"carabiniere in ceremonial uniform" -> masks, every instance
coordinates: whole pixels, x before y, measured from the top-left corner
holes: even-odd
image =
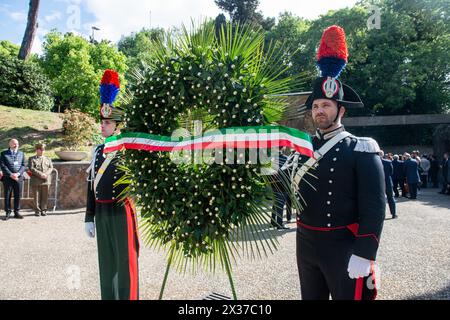
[[[298,196],[305,203],[304,208],[297,218],[297,259],[302,297],[304,299],[329,299],[330,294],[333,299],[375,299],[377,291],[374,274],[376,257],[385,214],[385,187],[383,170],[376,141],[370,138],[361,138],[348,133],[340,123],[339,110],[343,107],[348,108],[363,107],[361,100],[354,90],[336,79],[347,60],[346,51],[345,34],[342,28],[333,26],[324,31],[321,45],[318,64],[322,72],[321,77],[315,80],[312,93],[306,102],[306,108],[318,107],[316,101],[327,103],[327,99],[333,103],[335,110],[337,105],[338,114],[331,125],[323,130],[318,129],[312,140],[316,158],[308,159],[297,154],[288,159],[287,166],[294,166],[294,183]],[[340,38],[345,42],[335,51],[333,45],[340,42]],[[341,69],[335,70],[340,63]],[[305,175],[307,171],[312,175]]]
[[[124,185],[116,184],[123,174],[117,167],[120,158],[118,152],[104,154],[104,144],[95,147],[92,162],[88,170],[87,206],[85,219],[87,232],[90,237],[95,237],[94,220],[97,237],[98,253],[100,276],[101,295],[102,299],[120,299],[131,300],[138,299],[138,261],[139,243],[137,230],[135,209],[131,199],[126,198],[121,201]],[[102,104],[101,110],[102,128],[102,135],[107,139],[108,126],[121,124],[121,113],[111,106],[119,90],[118,74],[111,70],[105,70],[100,89]],[[112,127],[111,133],[118,132]]]

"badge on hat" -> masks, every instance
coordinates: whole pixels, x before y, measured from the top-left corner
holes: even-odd
[[[327,98],[331,98],[335,96],[335,95],[339,90],[339,84],[336,80],[336,79],[331,77],[327,77],[327,79],[323,82],[322,86],[322,90],[325,95]]]
[[[102,118],[110,118],[112,114],[112,109],[110,105],[106,103],[102,105],[100,113]]]

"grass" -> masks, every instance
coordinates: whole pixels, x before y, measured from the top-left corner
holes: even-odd
[[[0,150],[4,150],[8,148],[8,143],[10,139],[15,138],[19,140],[20,148],[25,154],[27,159],[36,153],[34,147],[37,142],[44,142],[47,146],[45,155],[53,159],[59,159],[54,152],[62,147],[62,120],[58,113],[15,108],[0,105]],[[93,146],[87,146],[80,148],[84,151],[90,151]]]

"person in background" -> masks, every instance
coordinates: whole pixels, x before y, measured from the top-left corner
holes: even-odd
[[[421,172],[421,176],[420,176],[422,184],[421,187],[426,188],[427,188],[428,176],[431,164],[427,157],[427,155],[424,155],[420,160],[420,166],[422,170]]]
[[[392,181],[393,183],[393,190],[396,198],[400,197],[398,188],[400,187],[402,194],[402,196],[406,196],[406,192],[404,182],[405,178],[404,171],[404,162],[400,160],[400,159],[399,155],[395,155],[394,154],[392,163],[393,169]]]
[[[379,154],[382,161],[383,169],[384,173],[386,190],[385,191],[390,211],[391,214],[393,219],[397,218],[396,211],[396,206],[395,201],[393,195],[393,184],[392,180],[393,172],[393,166],[392,162],[388,159],[384,158],[384,154],[383,150],[380,150]]]
[[[421,164],[421,160],[420,153],[418,150],[413,150],[411,154],[411,158],[417,162],[418,166],[418,170],[419,178],[420,178],[423,172],[423,170],[420,164]],[[420,192],[422,184],[422,181],[418,181],[420,182],[417,185],[418,194]]]
[[[419,165],[416,159],[412,159],[411,155],[407,153],[405,155],[406,160],[405,161],[405,169],[404,167],[406,179],[408,185],[410,196],[409,198],[413,200],[417,199],[417,191],[418,185],[420,182],[420,178],[418,170]]]
[[[35,216],[47,216],[48,196],[49,190],[51,183],[51,176],[53,169],[53,165],[51,159],[44,156],[45,148],[45,144],[39,143],[35,145],[36,155],[32,157],[30,157],[28,167],[31,172],[31,186],[33,186],[34,194],[34,201],[33,205],[35,213]]]
[[[278,172],[274,175],[272,185],[273,193],[274,191],[275,201],[272,210],[272,214],[271,225],[276,228],[280,230],[285,229],[289,229],[283,223],[283,215],[285,203],[287,206],[287,210],[290,210],[290,203],[288,203],[288,198],[289,198],[287,189],[289,176],[285,174],[285,171],[281,170],[287,159],[287,157],[284,153],[284,148],[281,148],[278,157]],[[289,221],[291,213],[287,211],[287,217]]]
[[[435,155],[431,155],[430,158],[430,162],[429,179],[432,184],[432,188],[439,188],[438,181],[439,163]]]
[[[22,189],[23,175],[25,171],[25,156],[23,152],[19,150],[19,143],[17,139],[11,139],[9,142],[9,148],[0,154],[0,165],[4,176],[2,180],[4,185],[5,208],[6,216],[5,220],[9,219],[11,215],[11,196],[14,195],[14,217],[18,219],[23,219],[23,217],[20,213],[20,200]]]
[[[440,167],[442,169],[443,185],[441,192],[438,193],[444,194],[450,192],[448,191],[449,177],[448,179],[449,171],[449,154],[448,152],[444,153],[444,154],[442,163]]]

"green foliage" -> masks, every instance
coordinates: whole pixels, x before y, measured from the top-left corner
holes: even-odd
[[[259,4],[259,0],[214,0],[217,6],[228,13],[233,22],[242,23],[249,23],[254,21],[256,13],[256,9],[258,8]]]
[[[44,54],[41,63],[42,66],[52,81],[52,87],[59,105],[64,109],[76,109],[97,116],[100,102],[98,90],[101,78],[105,69],[113,69],[119,72],[122,85],[125,85],[123,75],[127,68],[126,63],[126,57],[108,42],[104,41],[94,44],[90,43],[83,38],[70,33],[63,35],[55,31],[46,34],[44,45]]]
[[[134,33],[129,36],[124,37],[119,41],[118,46],[118,50],[124,54],[128,58],[127,63],[129,72],[126,75],[127,79],[131,78],[131,73],[137,68],[142,67],[141,61],[147,61],[150,51],[152,47],[152,41],[163,40],[165,35],[164,30],[160,28],[155,28],[153,29],[142,29],[141,31]]]
[[[277,24],[271,30],[266,33],[266,43],[274,42],[278,41],[285,51],[289,53],[289,60],[292,64],[292,68],[287,71],[294,75],[303,72],[307,69],[306,62],[309,61],[305,53],[305,45],[306,39],[305,35],[310,26],[310,22],[302,18],[296,16],[288,12],[285,12],[280,14]],[[309,82],[303,85],[305,87],[311,84]]]
[[[349,115],[364,115],[375,114],[382,115],[440,113],[450,109],[450,33],[450,18],[448,0],[385,0],[371,1],[363,0],[353,7],[330,12],[312,21],[307,21],[288,13],[282,14],[277,25],[267,35],[267,40],[287,40],[286,50],[297,47],[299,51],[290,58],[296,72],[305,72],[310,80],[302,86],[303,91],[310,90],[311,82],[318,74],[316,67],[316,52],[323,30],[327,27],[334,24],[342,26],[346,32],[349,51],[349,62],[341,77],[343,81],[354,88],[360,95],[365,104],[364,110],[352,110]],[[368,30],[367,21],[372,13],[368,9],[369,4],[374,4],[381,8],[381,28]]]
[[[271,17],[264,17],[261,11],[256,11],[259,5],[260,0],[215,0],[216,5],[221,9],[228,13],[233,23],[238,24],[243,24],[245,23],[254,25],[262,28],[267,31],[271,30],[271,29],[275,24],[275,18]],[[221,14],[215,18],[222,20]]]
[[[20,47],[7,40],[2,40],[4,41],[0,41],[0,56],[15,57],[17,57],[19,52]]]
[[[209,129],[238,126],[255,126],[268,124],[279,118],[282,110],[278,102],[271,99],[269,95],[289,92],[296,78],[279,76],[289,68],[283,61],[284,53],[271,47],[264,56],[264,33],[260,30],[256,32],[251,27],[227,24],[220,32],[220,39],[216,39],[214,22],[207,22],[189,32],[185,27],[181,38],[153,41],[147,66],[135,74],[135,79],[130,82],[131,100],[127,105],[123,132],[142,132],[163,135],[169,135],[188,119],[202,120],[205,127]],[[193,266],[201,263],[213,270],[220,264],[225,269],[229,268],[229,262],[238,252],[239,244],[231,240],[244,239],[247,244],[244,250],[253,256],[254,250],[260,254],[276,247],[274,240],[265,238],[268,233],[266,223],[270,220],[268,209],[260,204],[267,195],[267,180],[258,173],[264,164],[246,162],[244,153],[240,165],[223,164],[188,163],[176,164],[168,153],[127,150],[125,154],[127,175],[121,183],[130,183],[127,193],[137,199],[141,208],[143,237],[148,245],[169,248],[169,263],[174,262],[181,268],[190,261]],[[191,159],[194,154],[188,153],[186,158]]]
[[[63,120],[63,144],[65,149],[72,150],[77,150],[81,147],[86,145],[91,142],[93,137],[95,136],[98,131],[98,126],[95,121],[93,117],[89,115],[76,110],[70,110],[66,109],[63,115],[61,116]]]
[[[53,106],[53,98],[49,80],[39,65],[31,60],[26,61],[20,60],[14,56],[4,55],[0,54],[0,104],[26,109],[43,110],[50,110]],[[13,52],[15,48],[10,47]]]

